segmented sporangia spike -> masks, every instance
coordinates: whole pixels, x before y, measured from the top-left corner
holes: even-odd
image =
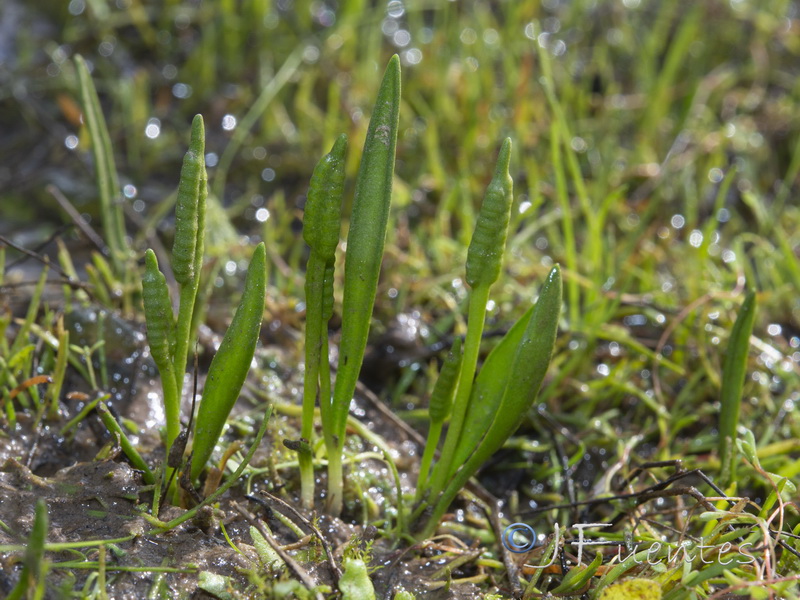
[[[332,257],[339,242],[341,211],[345,174],[345,157],[347,146],[347,136],[343,134],[337,138],[330,152],[319,161],[312,175],[303,220],[303,237],[307,244],[327,262]]]
[[[193,120],[191,138],[189,148],[184,157],[177,197],[175,235],[172,257],[172,266],[175,278],[181,284],[185,284],[193,279],[195,275],[196,249],[198,230],[198,214],[201,190],[201,182],[204,177],[205,166],[204,157],[205,148],[203,119],[201,115],[196,115]]]
[[[171,345],[174,333],[174,317],[168,289],[164,275],[160,271],[155,253],[149,248],[145,256],[145,273],[142,283],[144,308],[147,330],[147,336],[152,357],[161,372],[171,362]]]
[[[499,277],[505,246],[513,196],[513,182],[509,173],[511,146],[511,140],[507,137],[500,150],[493,178],[488,186],[468,251],[466,265],[466,281],[473,288],[482,285],[491,285]]]
[[[449,416],[452,406],[453,398],[460,371],[462,359],[461,344],[461,338],[456,338],[445,360],[431,396],[429,403],[429,417],[432,422],[442,422]]]

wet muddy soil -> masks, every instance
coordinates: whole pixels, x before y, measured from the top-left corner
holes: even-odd
[[[347,477],[347,507],[342,520],[324,516],[324,469],[319,471],[317,511],[296,514],[267,499],[261,491],[272,493],[294,507],[299,506],[296,456],[282,444],[284,439],[297,439],[302,370],[292,353],[275,347],[263,347],[223,438],[223,447],[239,439],[246,449],[268,403],[274,406],[269,428],[252,462],[250,475],[222,496],[211,515],[187,521],[169,532],[159,532],[145,516],[151,512],[152,491],[114,445],[96,415],[91,413],[66,434],[61,430],[96,394],[73,368],[68,370],[58,420],[37,419],[31,411],[18,411],[16,429],[4,431],[0,443],[0,545],[24,544],[31,530],[37,499],[46,500],[49,518],[48,543],[86,543],[49,554],[48,597],[59,597],[55,590],[95,590],[98,562],[103,555],[108,595],[114,598],[175,597],[229,597],[226,587],[263,595],[276,582],[299,577],[291,568],[272,570],[255,549],[251,527],[261,519],[311,582],[335,589],[344,552],[369,550],[371,576],[379,598],[392,598],[401,588],[425,598],[483,598],[474,584],[446,586],[446,579],[473,576],[480,570],[469,563],[444,577],[442,567],[455,556],[440,547],[410,548],[388,533],[396,513],[396,487],[378,447],[351,434],[349,447],[355,456]],[[162,460],[158,430],[164,424],[157,373],[148,354],[142,325],[103,310],[77,307],[64,318],[74,344],[89,345],[105,339],[105,365],[94,365],[104,376],[111,409],[130,426],[131,437],[151,466]],[[366,429],[384,440],[396,464],[404,491],[413,490],[421,447],[419,437],[364,388],[350,411]],[[0,552],[0,596],[12,589],[22,570],[22,552]],[[317,546],[308,523],[315,523],[331,552],[335,569]],[[165,522],[183,513],[180,507],[163,506],[158,517]],[[186,394],[183,415],[190,411],[190,394]],[[112,540],[100,553],[99,540]]]

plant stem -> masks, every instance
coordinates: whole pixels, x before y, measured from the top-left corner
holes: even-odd
[[[432,422],[428,434],[417,481],[417,489],[415,497],[415,502],[421,502],[423,493],[427,486],[426,484],[431,463],[440,438],[443,425],[443,422]]]
[[[173,360],[173,387],[175,395],[167,399],[167,383],[164,384],[165,396],[165,408],[167,427],[167,453],[179,432],[180,426],[179,419],[180,407],[189,346],[191,335],[191,326],[197,290],[197,276],[186,284],[181,286],[178,316],[175,331],[175,352]]]
[[[305,364],[301,437],[310,442],[313,434],[313,422],[314,410],[319,389],[322,337],[323,339],[322,296],[325,264],[317,252],[312,249],[307,265],[305,290],[306,296]],[[301,500],[305,508],[313,507],[314,487],[314,477],[311,453],[300,451],[298,455],[301,479]]]
[[[431,500],[445,488],[450,474],[451,465],[461,432],[468,406],[479,354],[490,284],[482,284],[473,289],[470,294],[467,332],[464,348],[464,357],[457,390],[453,406],[453,411],[441,456],[434,469],[431,485]]]
[[[327,469],[328,477],[328,488],[327,509],[329,514],[336,515],[341,514],[343,503],[343,469],[342,465],[343,451],[343,440],[333,440],[329,441],[326,437],[326,448],[328,456],[328,465]]]

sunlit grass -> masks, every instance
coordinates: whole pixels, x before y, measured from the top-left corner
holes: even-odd
[[[487,333],[502,333],[527,310],[532,292],[557,262],[563,267],[565,306],[552,364],[536,405],[490,470],[519,478],[509,496],[511,513],[546,529],[575,516],[567,509],[526,517],[528,506],[564,503],[613,491],[604,470],[627,476],[641,461],[680,459],[714,477],[720,476],[718,421],[727,383],[723,368],[746,287],[756,290],[759,308],[746,353],[739,423],[725,423],[728,435],[751,429],[764,471],[796,479],[800,473],[797,455],[800,343],[800,286],[798,186],[800,131],[796,105],[797,24],[786,1],[711,3],[631,2],[393,3],[388,6],[348,1],[335,11],[323,3],[295,2],[289,11],[267,3],[249,1],[185,7],[173,1],[160,10],[134,3],[124,9],[93,2],[81,15],[53,14],[60,36],[36,54],[32,34],[22,31],[15,94],[0,90],[0,102],[22,112],[39,138],[48,140],[65,179],[88,182],[86,132],[69,108],[78,98],[70,54],[78,50],[91,60],[123,186],[133,186],[123,203],[144,225],[131,233],[143,249],[147,236],[171,237],[172,191],[190,115],[206,114],[209,178],[221,207],[209,252],[215,269],[201,305],[231,304],[215,285],[239,281],[223,267],[246,256],[236,232],[267,242],[268,297],[275,314],[293,314],[303,293],[304,248],[298,232],[309,179],[317,157],[344,131],[356,149],[363,145],[374,91],[389,55],[399,53],[405,71],[392,210],[372,332],[387,333],[398,313],[414,314],[427,334],[417,343],[448,348],[453,337],[467,334],[467,289],[462,268],[499,139],[514,139],[510,173],[516,183],[504,271],[487,307]],[[439,368],[424,353],[388,374],[384,399],[417,426]],[[771,493],[771,483],[734,446],[737,490],[762,499]],[[35,375],[32,354],[2,368],[2,381],[15,385]],[[11,187],[3,208],[14,221],[33,219],[21,192]],[[99,220],[91,186],[64,189],[80,210]],[[105,304],[120,304],[100,265],[90,274]],[[359,158],[352,152],[345,179],[354,181]],[[4,402],[7,419],[29,398]],[[48,126],[39,102],[58,117],[59,127]],[[78,357],[55,344],[61,364]],[[150,57],[129,71],[127,55]],[[481,360],[494,344],[491,337],[482,344]],[[57,331],[54,317],[40,326]],[[272,319],[292,330],[290,319]]]

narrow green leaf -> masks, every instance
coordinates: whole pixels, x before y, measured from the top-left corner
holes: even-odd
[[[399,116],[400,84],[400,59],[396,54],[389,62],[380,87],[368,130],[356,181],[352,216],[347,242],[339,368],[334,391],[333,411],[334,435],[342,437],[350,403],[355,389],[365,350],[383,254],[390,206]]]
[[[476,447],[492,422],[502,399],[510,377],[509,365],[513,364],[516,353],[526,331],[535,307],[534,303],[512,327],[488,356],[475,380],[467,412],[454,455],[453,464],[462,465]]]
[[[347,415],[363,360],[375,298],[384,248],[391,197],[399,116],[400,86],[400,59],[396,54],[389,62],[382,81],[368,129],[356,182],[353,210],[347,244],[339,368],[336,380],[330,418],[322,418],[329,458],[328,476],[330,511],[335,514],[340,513],[342,480],[341,459]]]
[[[197,416],[193,447],[192,479],[196,479],[209,459],[229,414],[237,398],[249,370],[259,336],[264,308],[266,281],[266,252],[263,242],[257,246],[250,263],[240,304],[218,350],[211,363]]]
[[[12,358],[28,343],[28,337],[41,305],[41,301],[49,270],[49,264],[45,264],[29,301],[25,319],[21,325],[11,346],[9,354]]]
[[[516,353],[502,401],[493,421],[476,453],[482,455],[483,459],[473,461],[478,467],[493,453],[498,450],[519,425],[521,418],[535,399],[548,368],[555,342],[559,317],[561,312],[562,286],[560,269],[557,264],[548,275],[522,340]]]
[[[31,598],[39,596],[34,590],[38,588],[44,589],[44,579],[46,572],[46,566],[44,558],[44,551],[48,525],[48,511],[46,501],[40,498],[36,503],[32,530],[28,540],[22,570],[18,584],[8,593],[7,600],[19,600],[25,597]]]
[[[151,484],[155,483],[155,477],[147,464],[133,445],[109,410],[105,402],[100,401],[97,406],[97,411],[101,419],[109,432],[114,436],[118,436],[120,447],[136,469],[138,469],[143,472],[143,479],[147,484]]]
[[[738,425],[742,393],[746,372],[747,360],[757,304],[754,291],[749,291],[743,302],[732,330],[723,366],[721,396],[721,406],[719,424],[719,450],[723,474],[723,483],[727,484],[735,475],[733,460],[732,446],[737,438],[736,429]]]
[[[587,582],[593,577],[601,565],[603,557],[602,553],[598,552],[592,562],[587,565],[578,565],[572,568],[564,577],[558,586],[551,591],[553,595],[573,592],[577,592],[582,589]]]
[[[97,188],[105,237],[111,251],[111,256],[118,274],[122,272],[121,263],[126,251],[124,218],[121,205],[117,201],[120,196],[120,188],[107,126],[100,105],[96,90],[86,63],[82,56],[76,55],[75,62],[84,121],[90,136],[95,167]]]
[[[28,542],[28,546],[25,555],[25,565],[38,583],[44,574],[43,563],[44,553],[44,549],[48,527],[48,508],[45,500],[40,498],[37,501],[35,508],[35,514],[33,526]]]

